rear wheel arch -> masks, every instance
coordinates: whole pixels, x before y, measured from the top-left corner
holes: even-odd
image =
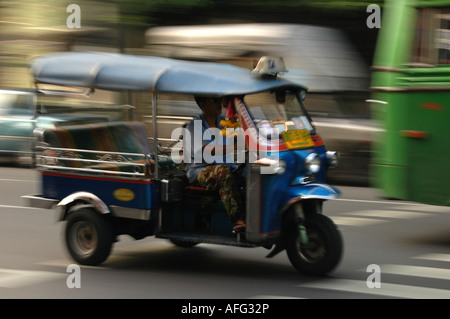
[[[62,221],[67,219],[70,214],[80,209],[85,207],[90,208],[94,210],[98,213],[102,215],[111,213],[108,207],[100,198],[95,195],[91,193],[85,192],[76,192],[66,197],[57,204],[57,205],[61,210],[60,220]]]

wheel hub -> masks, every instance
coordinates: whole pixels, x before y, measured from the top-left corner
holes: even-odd
[[[312,231],[308,231],[308,244],[304,245],[300,244],[299,250],[301,258],[310,263],[313,263],[321,259],[326,255],[325,244],[323,240],[317,232]]]
[[[93,253],[97,245],[98,239],[96,231],[94,227],[89,223],[84,221],[80,221],[73,225],[73,230],[70,237],[71,243],[74,250],[79,256],[84,257],[88,256]]]

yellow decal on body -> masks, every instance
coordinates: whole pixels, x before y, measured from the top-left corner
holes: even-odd
[[[123,188],[119,188],[121,189],[116,189],[113,193],[114,197],[117,199],[121,201],[130,201],[134,199],[135,195],[131,190]]]

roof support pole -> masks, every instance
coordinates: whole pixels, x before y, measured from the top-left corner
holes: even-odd
[[[155,167],[154,176],[157,180],[159,175],[158,172],[158,141],[157,136],[158,138],[157,117],[157,96],[156,92],[152,92],[152,117],[153,133],[154,153],[154,157]]]

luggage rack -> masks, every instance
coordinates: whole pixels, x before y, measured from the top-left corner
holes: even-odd
[[[153,162],[149,154],[129,153],[121,152],[103,151],[80,149],[51,147],[47,146],[38,146],[36,156],[36,165],[39,170],[50,170],[69,171],[89,173],[95,173],[125,176],[144,177],[149,176],[150,168]]]

